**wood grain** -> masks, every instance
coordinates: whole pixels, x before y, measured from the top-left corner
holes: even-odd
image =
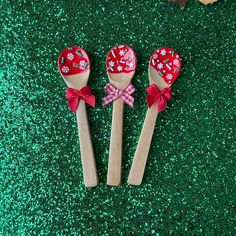
[[[80,100],[78,108],[76,112],[79,136],[80,144],[80,148],[82,164],[84,181],[86,187],[93,187],[97,186],[98,183],[98,179],[96,165],[93,149],[88,122],[85,102],[82,100]]]
[[[122,99],[118,99],[113,102],[113,104],[112,127],[111,132],[109,155],[108,167],[107,180],[107,184],[109,185],[116,186],[120,185],[121,180],[122,162],[122,145],[123,139],[122,141],[123,127],[123,109],[124,103]]]
[[[128,183],[134,185],[140,185],[142,181],[146,164],[150,147],[154,129],[158,113],[157,110],[157,104],[155,103],[152,107],[148,109],[144,123],[141,133],[136,151],[129,175],[128,179]]]

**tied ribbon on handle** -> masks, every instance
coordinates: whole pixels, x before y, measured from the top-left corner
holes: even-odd
[[[146,88],[146,90],[148,95],[147,95],[146,99],[149,109],[156,101],[157,103],[158,112],[160,112],[166,108],[167,104],[167,100],[170,100],[172,97],[172,93],[171,88],[165,88],[160,91],[156,85],[154,84],[153,84]]]
[[[68,103],[67,103],[72,112],[76,112],[77,109],[81,98],[83,101],[84,99],[85,103],[86,103],[93,107],[95,107],[95,97],[92,93],[89,86],[85,86],[79,90],[72,88],[67,87],[66,96],[67,100],[68,98]]]
[[[134,99],[131,95],[134,93],[135,89],[135,87],[131,84],[130,83],[126,89],[120,89],[116,88],[113,84],[109,83],[105,85],[104,89],[105,91],[108,95],[102,99],[102,106],[104,106],[110,103],[119,98],[121,98],[125,103],[131,107],[133,107]]]

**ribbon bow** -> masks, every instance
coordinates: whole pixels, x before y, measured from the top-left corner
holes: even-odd
[[[93,107],[95,107],[95,97],[92,93],[89,86],[85,86],[79,90],[72,88],[67,87],[66,96],[67,100],[68,98],[68,103],[67,103],[72,112],[76,112],[77,109],[81,98],[83,101],[84,99],[85,103],[86,103]]]
[[[148,105],[148,107],[150,107],[156,102],[157,102],[158,112],[160,112],[164,109],[166,108],[167,104],[167,100],[170,100],[172,96],[171,88],[165,88],[160,91],[156,85],[154,84],[153,84],[146,88],[147,94],[146,100]]]
[[[106,85],[105,85],[104,89],[107,94],[108,92],[108,95],[102,99],[102,105],[104,106],[110,103],[118,98],[120,98],[127,104],[132,107],[133,107],[134,99],[131,95],[134,93],[135,89],[133,85],[131,84],[125,89],[119,89],[115,87],[115,86],[110,83]]]

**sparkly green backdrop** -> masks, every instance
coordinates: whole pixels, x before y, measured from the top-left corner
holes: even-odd
[[[236,50],[236,0],[221,0],[216,4],[205,6],[197,1],[190,0],[183,11],[174,4],[163,0],[135,1],[114,0],[110,1],[64,1],[44,0],[38,1],[2,0],[0,10],[1,17],[0,102],[1,107],[0,128],[1,143],[0,150],[0,235],[159,235],[236,235],[235,158],[236,154],[235,139],[235,124],[236,102],[235,96]],[[65,85],[57,69],[57,58],[61,50],[70,45],[78,45],[87,50],[91,59],[92,69],[89,84],[97,97],[97,105],[95,109],[88,108],[92,137],[97,161],[100,183],[98,187],[91,189],[84,189],[75,115],[66,106]],[[138,67],[133,82],[137,90],[135,94],[135,109],[125,108],[122,186],[118,187],[106,187],[106,179],[112,105],[102,108],[101,99],[104,95],[103,87],[107,81],[105,66],[105,57],[110,48],[118,44],[127,44],[133,47],[137,53]],[[173,47],[183,59],[183,68],[173,88],[174,95],[167,109],[159,115],[143,182],[140,187],[129,186],[126,182],[147,108],[145,101],[145,88],[148,84],[147,68],[150,55],[160,46]]]

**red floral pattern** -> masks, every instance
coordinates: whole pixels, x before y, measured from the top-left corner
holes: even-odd
[[[120,46],[113,47],[109,52],[106,58],[106,67],[108,72],[111,73],[128,73],[134,71],[135,71],[137,64],[136,54],[134,50],[130,47],[126,45],[118,45]]]
[[[179,56],[172,48],[159,48],[159,49],[155,51],[152,55],[150,59],[150,64],[160,75],[164,80],[165,82],[169,84],[173,84],[177,78],[179,74],[182,64],[181,58]]]
[[[85,71],[90,69],[90,63],[89,58],[87,54],[83,49],[76,46],[71,46],[73,47],[69,47],[62,51],[58,59],[58,66],[62,75],[71,75],[78,74]]]

